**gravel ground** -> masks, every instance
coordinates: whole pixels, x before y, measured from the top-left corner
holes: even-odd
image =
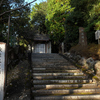
[[[6,93],[5,98],[4,100],[31,100],[31,95],[30,97],[31,91],[30,93],[31,83],[31,68],[29,62],[27,60],[23,60],[19,62],[18,65],[14,66],[14,68],[7,72],[7,89]]]

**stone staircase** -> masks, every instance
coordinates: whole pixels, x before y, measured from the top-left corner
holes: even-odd
[[[78,69],[70,63],[70,62],[59,55],[57,54],[33,54],[32,57],[33,76],[33,84],[32,93],[33,99],[31,100],[100,100],[100,90],[98,86],[97,88],[97,85],[93,80],[88,78],[82,71]]]

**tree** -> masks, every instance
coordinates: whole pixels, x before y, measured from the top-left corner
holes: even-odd
[[[44,2],[37,4],[36,2],[35,6],[32,7],[32,11],[30,15],[31,19],[31,25],[34,29],[34,27],[38,27],[38,30],[41,34],[42,33],[46,34],[46,30],[45,21],[46,11],[47,7],[47,3],[45,2]]]
[[[51,38],[54,42],[56,44],[57,44],[61,43],[64,39],[65,33],[64,24],[66,16],[68,16],[70,10],[71,11],[73,10],[69,8],[71,8],[70,3],[69,1],[71,0],[49,0],[46,2],[48,2],[47,6],[48,6],[47,10],[46,21],[46,26],[49,34]]]
[[[0,41],[5,41],[5,34],[2,33],[4,33],[8,30],[6,28],[8,21],[8,16],[10,15],[6,14],[1,16],[0,17]],[[0,3],[0,15],[3,11],[4,12],[10,9],[10,6],[8,2],[10,1],[6,0],[1,0]]]
[[[14,11],[16,12],[12,13],[11,23],[10,28],[11,26],[10,30],[11,28],[10,32],[10,35],[13,36],[14,36],[16,37],[16,35],[18,40],[22,39],[20,38],[25,39],[26,36],[27,38],[27,33],[28,35],[30,30],[31,30],[29,22],[30,18],[29,19],[30,9],[29,7],[24,7],[26,8],[23,8],[19,11]]]
[[[3,41],[5,40],[6,41],[7,32],[8,26],[8,18],[9,14],[11,17],[10,32],[10,43],[12,40],[12,44],[15,37],[16,39],[16,37],[20,38],[24,36],[24,38],[26,33],[26,36],[28,32],[30,27],[29,21],[30,19],[29,17],[30,9],[29,5],[33,2],[37,1],[35,0],[29,3],[25,3],[24,0],[2,0],[2,3],[1,1],[0,6],[2,10],[0,10],[0,21],[3,23],[0,23],[0,26],[2,26],[0,32],[3,38],[1,39],[0,40]]]
[[[28,3],[25,5],[20,5],[20,7],[8,10],[1,13],[0,16],[4,15],[4,14],[12,12],[17,10],[21,10],[20,9],[25,7],[36,1],[36,0],[31,1],[33,2]],[[15,3],[15,7],[16,5],[15,1],[16,2],[19,3],[21,1],[19,0],[8,0],[10,5]],[[0,4],[1,6],[3,4],[3,0],[2,0]],[[20,0],[23,2],[25,0]],[[5,1],[6,1],[7,0],[5,0]],[[12,6],[11,5],[11,7],[12,7]]]
[[[89,25],[90,14],[90,12],[93,8],[96,3],[97,5],[97,1],[99,0],[71,0],[70,3],[72,8],[73,8],[75,9],[71,12],[69,16],[67,16],[66,21],[66,42],[68,43],[72,43],[74,45],[78,43],[79,31],[79,27],[84,27],[86,30],[85,30],[87,33],[88,39],[90,43],[90,40],[94,42],[95,41],[94,38],[94,29],[91,29],[93,27],[93,26],[93,24]],[[87,29],[87,26],[89,26],[87,25],[92,26],[91,28],[88,27],[88,29]],[[92,31],[86,31],[89,29]]]
[[[88,34],[88,41],[89,43],[96,42],[98,41],[95,41],[95,34],[94,34],[96,30],[100,30],[100,16],[99,18],[100,14],[100,11],[99,13],[100,7],[100,0],[95,0],[97,1],[93,4],[93,8],[89,11],[89,15],[88,20],[87,19],[88,24],[85,29]]]

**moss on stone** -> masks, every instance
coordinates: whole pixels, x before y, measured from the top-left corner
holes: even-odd
[[[100,81],[98,77],[96,76],[91,77],[97,81]]]

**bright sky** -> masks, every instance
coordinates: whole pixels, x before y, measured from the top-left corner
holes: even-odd
[[[48,0],[37,0],[33,3],[31,4],[34,5],[36,3],[40,4],[38,3],[45,1],[46,1]],[[32,0],[25,0],[25,2],[29,2],[27,3],[34,1]]]

